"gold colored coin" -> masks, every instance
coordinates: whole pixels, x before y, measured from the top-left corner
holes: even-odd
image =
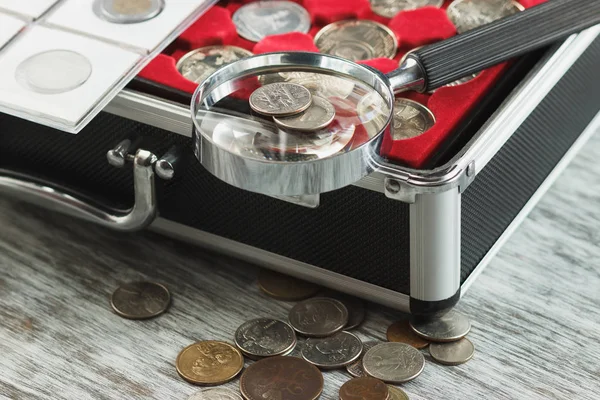
[[[276,299],[288,301],[293,301],[304,300],[317,294],[320,289],[320,287],[308,282],[300,280],[272,271],[263,269],[259,273],[258,279],[259,287],[265,294]]]
[[[389,395],[388,400],[409,400],[409,398],[407,394],[402,390],[401,389],[391,385],[388,385]]]
[[[428,342],[416,334],[414,332],[411,328],[408,320],[403,320],[394,323],[388,327],[387,334],[387,338],[389,342],[398,342],[408,344],[418,349],[426,348],[430,344]]]
[[[191,383],[201,385],[218,385],[229,381],[239,374],[243,367],[244,363],[244,359],[239,350],[229,343],[218,341],[200,341],[185,348],[179,353],[176,362],[177,371],[182,378]]]

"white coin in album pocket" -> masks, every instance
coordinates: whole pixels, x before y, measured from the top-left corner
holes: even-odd
[[[54,94],[68,92],[84,84],[88,79],[92,72],[92,66],[87,57],[75,51],[58,49],[60,50],[50,50],[35,54],[26,59],[19,64],[15,72],[15,79],[24,87],[35,92],[46,94]]]

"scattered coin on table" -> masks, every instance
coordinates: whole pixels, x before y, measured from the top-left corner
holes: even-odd
[[[421,135],[429,130],[435,123],[435,117],[431,111],[426,107],[417,102],[407,99],[401,98],[397,98],[394,102],[393,118],[392,123],[392,138],[395,140],[403,140],[413,138]]]
[[[358,359],[362,353],[363,347],[362,343],[358,337],[351,333],[343,331],[328,337],[320,338],[309,338],[304,342],[301,355],[305,360],[318,367],[324,369],[331,369],[340,368],[352,363]]]
[[[300,358],[288,356],[277,356],[260,360],[249,366],[242,374],[240,380],[240,390],[245,400],[313,400],[318,399],[323,389],[324,382],[323,375],[317,367]]]
[[[389,400],[409,400],[409,396],[401,389],[391,385],[388,385],[389,395]]]
[[[289,316],[289,321],[291,325],[299,334],[310,337],[323,337],[330,336],[343,329],[346,325],[348,321],[348,312],[344,304],[335,299],[319,297],[306,300],[296,304],[290,311]]]
[[[274,319],[266,318],[261,318],[248,321],[241,325],[237,330],[235,334],[235,344],[241,351],[245,355],[253,359],[287,354],[294,350],[297,341],[295,332],[291,326],[285,322]]]
[[[263,269],[259,271],[258,281],[259,287],[263,292],[269,296],[279,300],[292,301],[304,300],[315,295],[320,291],[320,287],[311,283],[269,270]]]
[[[187,400],[242,400],[242,397],[237,393],[229,389],[223,388],[209,388],[197,392],[191,395]]]
[[[398,46],[398,42],[394,33],[386,26],[376,22],[368,20],[346,20],[329,24],[320,30],[316,35],[314,40],[316,45],[322,53],[338,56],[353,61],[363,60],[375,58],[393,58],[396,54]]]
[[[159,315],[166,311],[170,304],[171,298],[169,291],[165,286],[154,282],[131,282],[120,287],[111,295],[111,305],[115,312],[122,317],[130,319],[148,319]]]
[[[222,66],[226,65],[233,62],[253,55],[251,52],[239,47],[233,46],[227,46],[217,45],[213,46],[203,47],[189,52],[180,58],[176,65],[177,69],[183,77],[196,83],[200,83]]]
[[[402,11],[413,10],[418,8],[430,6],[440,8],[443,4],[445,0],[371,0],[371,8],[373,12],[384,17],[392,18]]]
[[[432,343],[429,349],[431,355],[433,359],[442,364],[449,365],[457,365],[465,363],[473,357],[474,353],[474,346],[472,342],[465,338],[463,338],[457,341],[446,343]]]
[[[342,385],[339,392],[339,400],[354,400],[358,399],[363,400],[389,400],[389,390],[387,385],[380,380],[369,377],[361,377],[359,378],[354,378]]]
[[[421,337],[416,334],[411,328],[408,320],[402,320],[397,322],[396,322],[389,326],[386,333],[387,339],[390,342],[396,342],[405,343],[410,345],[418,349],[426,348],[430,343]]]
[[[470,30],[524,10],[523,6],[515,0],[454,0],[447,9],[447,15],[457,29],[458,33],[463,33]]]
[[[423,354],[418,350],[408,344],[391,342],[389,343],[382,343],[374,347],[365,354],[363,358],[363,367],[367,375],[381,380],[385,382],[397,384],[407,382],[419,376],[424,369],[425,361]]]
[[[249,3],[239,8],[233,15],[232,19],[237,29],[238,34],[244,38],[251,41],[257,42],[270,35],[282,34],[292,32],[298,32],[307,33],[310,28],[310,16],[306,10],[296,3],[289,1],[284,1],[273,0],[269,1],[258,1]]]
[[[348,311],[349,314],[348,323],[343,329],[347,331],[355,328],[361,325],[365,318],[366,314],[366,310],[364,301],[358,298],[346,294],[330,291],[328,291],[322,296],[332,298],[338,300],[343,303]]]
[[[359,359],[352,363],[346,366],[346,369],[349,374],[354,377],[362,377],[366,376],[365,372],[364,372],[362,359],[365,353],[375,346],[381,343],[377,341],[371,341],[363,343],[363,350]]]
[[[191,383],[201,385],[217,385],[225,383],[231,380],[239,374],[244,365],[244,359],[239,350],[232,345],[228,343],[220,341],[200,341],[185,348],[180,352],[176,360],[176,365],[177,371],[182,378]]]
[[[280,127],[300,131],[306,131],[310,132],[317,131],[326,127],[335,119],[335,109],[331,103],[321,97],[313,96],[312,99],[312,104],[306,110],[301,113],[289,116],[279,117],[274,117],[273,119]]]
[[[449,342],[456,341],[464,337],[469,333],[471,326],[469,319],[462,314],[454,310],[450,310],[445,315],[431,319],[423,319],[413,318],[410,322],[410,326],[418,335],[431,342]]]
[[[258,113],[269,116],[288,116],[300,113],[309,108],[312,103],[312,96],[309,90],[300,85],[284,82],[279,83],[274,83],[263,86],[257,89],[250,95],[249,102],[251,108]]]

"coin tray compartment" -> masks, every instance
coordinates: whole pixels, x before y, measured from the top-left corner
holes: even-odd
[[[5,45],[16,35],[25,27],[26,23],[22,20],[16,17],[10,15],[0,14],[0,49]]]
[[[377,15],[372,11],[368,0],[294,0],[307,9],[312,19],[312,26],[308,34],[296,33],[269,36],[257,43],[239,37],[231,18],[232,14],[251,0],[231,0],[219,2],[193,24],[164,52],[156,57],[138,76],[142,78],[192,94],[198,85],[180,76],[175,63],[190,50],[211,45],[232,45],[242,47],[256,54],[277,51],[317,51],[312,39],[317,32],[328,23],[350,18],[370,19],[385,24],[396,33],[399,43],[398,53],[393,60],[384,58],[360,61],[385,73],[397,68],[399,60],[409,51],[415,48],[454,36],[457,31],[446,15],[446,9],[452,0],[447,0],[442,8],[428,7],[400,13],[391,19]],[[381,153],[390,159],[413,168],[421,168],[477,105],[509,66],[505,63],[482,72],[478,77],[462,85],[440,88],[432,94],[408,93],[402,95],[428,107],[436,116],[436,124],[424,134],[414,138],[394,141],[390,136],[384,137]],[[546,0],[519,0],[524,7],[532,7]]]
[[[122,78],[125,71],[129,71],[140,59],[140,54],[86,37],[38,25],[27,29],[0,53],[0,106],[12,110],[18,115],[23,111],[33,116],[71,125],[76,124],[97,102],[99,98]],[[69,91],[54,94],[40,93],[27,88],[17,81],[16,74],[19,65],[30,57],[50,50],[62,50],[73,51],[86,57],[91,65],[91,74],[83,84]]]
[[[59,1],[57,0],[0,0],[0,10],[3,11],[20,15],[29,19],[37,19]]]
[[[109,22],[97,16],[93,10],[94,0],[65,0],[53,10],[46,20],[47,24],[78,32],[105,40],[134,48],[147,54],[152,51],[163,42],[165,37],[169,37],[174,27],[178,26],[192,15],[198,15],[198,11],[206,6],[207,2],[202,0],[168,0],[162,12],[155,17],[139,23],[124,24]]]

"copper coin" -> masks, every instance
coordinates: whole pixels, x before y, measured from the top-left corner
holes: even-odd
[[[258,361],[246,369],[240,379],[240,390],[245,400],[263,400],[267,399],[288,400],[314,400],[319,398],[323,389],[324,381],[323,376],[319,369],[306,361],[296,357],[282,356],[277,356]]]
[[[308,282],[300,280],[269,270],[264,269],[259,272],[258,282],[260,289],[266,294],[276,299],[288,301],[296,301],[305,299],[314,296],[320,289],[320,287]]]
[[[424,348],[428,346],[429,342],[417,335],[411,328],[408,320],[403,320],[394,323],[388,327],[387,334],[387,340],[390,342],[396,342],[405,343],[410,345],[418,349]]]
[[[346,400],[360,399],[364,400],[387,400],[389,395],[389,390],[387,385],[383,382],[381,380],[369,377],[361,377],[359,378],[354,378],[342,385],[339,392],[339,400]]]
[[[166,311],[169,306],[171,299],[170,294],[167,288],[160,284],[152,282],[132,282],[124,285],[115,290],[111,297],[111,305],[115,312],[122,317],[130,319],[146,319],[154,317],[161,314]]]
[[[184,348],[179,354],[176,361],[177,371],[182,378],[191,383],[201,385],[218,385],[229,381],[239,374],[244,365],[244,359],[239,350],[229,343],[217,341],[201,341]]]
[[[388,385],[389,393],[389,399],[387,400],[409,400],[409,398],[407,394],[401,389],[391,385]]]

